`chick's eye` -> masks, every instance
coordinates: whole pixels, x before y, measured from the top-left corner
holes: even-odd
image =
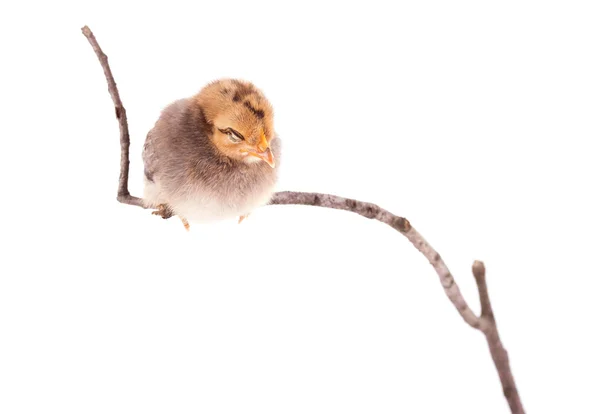
[[[232,142],[237,143],[241,142],[243,140],[234,133],[233,132],[229,132],[228,135],[229,138]]]
[[[227,128],[223,129],[219,129],[220,132],[226,135],[227,135],[231,142],[238,143],[244,140],[244,138],[240,133],[236,131],[231,128]]]

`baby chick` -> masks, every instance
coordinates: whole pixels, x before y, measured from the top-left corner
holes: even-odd
[[[147,208],[158,208],[154,213],[166,218],[177,214],[189,230],[188,221],[201,223],[238,217],[240,222],[257,207],[267,204],[273,193],[277,178],[281,142],[274,132],[272,106],[259,89],[249,82],[232,79],[223,79],[208,84],[195,96],[175,101],[165,108],[154,126],[147,135],[143,152],[145,175],[144,201]]]

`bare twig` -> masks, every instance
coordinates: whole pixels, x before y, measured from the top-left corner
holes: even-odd
[[[436,271],[446,294],[465,322],[470,326],[482,332],[485,336],[503,388],[504,394],[512,413],[520,414],[524,411],[510,367],[508,355],[501,342],[491,305],[485,278],[485,268],[482,262],[476,261],[473,265],[472,270],[478,287],[481,305],[481,316],[476,316],[464,299],[454,278],[438,252],[415,230],[407,219],[397,216],[374,204],[328,194],[295,192],[277,192],[270,201],[269,205],[308,205],[350,211],[370,219],[375,219],[390,226],[404,235],[426,258]],[[125,109],[120,99],[117,87],[111,72],[106,55],[102,51],[90,29],[86,26],[81,29],[92,46],[102,66],[107,80],[109,92],[114,102],[116,115],[119,122],[121,137],[121,171],[119,179],[118,202],[144,207],[142,199],[130,195],[128,190],[129,152],[130,140]]]
[[[481,325],[480,330],[485,335],[490,351],[493,360],[499,375],[505,397],[513,413],[524,413],[524,409],[521,402],[513,375],[510,367],[508,354],[500,339],[499,334],[487,288],[485,269],[483,262],[475,261],[472,267],[472,269],[477,285],[479,293],[481,305]]]
[[[143,200],[137,197],[131,196],[128,189],[129,161],[129,154],[130,140],[127,120],[126,111],[121,101],[117,86],[110,68],[107,57],[103,52],[91,30],[87,26],[83,26],[82,31],[88,40],[97,56],[103,69],[108,85],[108,90],[115,106],[115,114],[119,122],[121,151],[121,158],[120,173],[117,200],[122,203],[144,207]]]
[[[466,323],[475,328],[479,328],[479,319],[468,306],[455,282],[453,277],[438,252],[434,250],[428,242],[415,230],[407,219],[394,215],[388,211],[374,204],[327,194],[295,192],[277,192],[270,201],[270,205],[281,205],[288,204],[317,206],[354,212],[367,218],[377,220],[387,224],[401,233],[425,256],[436,271],[447,296],[454,305]]]

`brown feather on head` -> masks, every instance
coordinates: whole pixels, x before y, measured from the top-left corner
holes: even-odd
[[[222,79],[213,82],[204,87],[194,98],[195,102],[201,107],[208,123],[214,126],[211,140],[220,152],[230,158],[248,163],[253,163],[261,160],[266,162],[272,167],[276,166],[270,146],[271,141],[274,137],[273,122],[273,108],[262,92],[251,83],[245,81],[233,79]]]

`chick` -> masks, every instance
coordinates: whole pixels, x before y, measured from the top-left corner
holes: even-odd
[[[256,208],[268,203],[274,191],[277,180],[280,154],[280,139],[276,136],[273,125],[273,108],[263,93],[250,82],[232,79],[222,79],[208,84],[195,96],[175,101],[165,108],[146,138],[143,153],[145,173],[144,200],[146,207],[159,209],[153,213],[166,218],[177,214],[188,230],[190,222],[204,223],[238,217],[240,222]]]

